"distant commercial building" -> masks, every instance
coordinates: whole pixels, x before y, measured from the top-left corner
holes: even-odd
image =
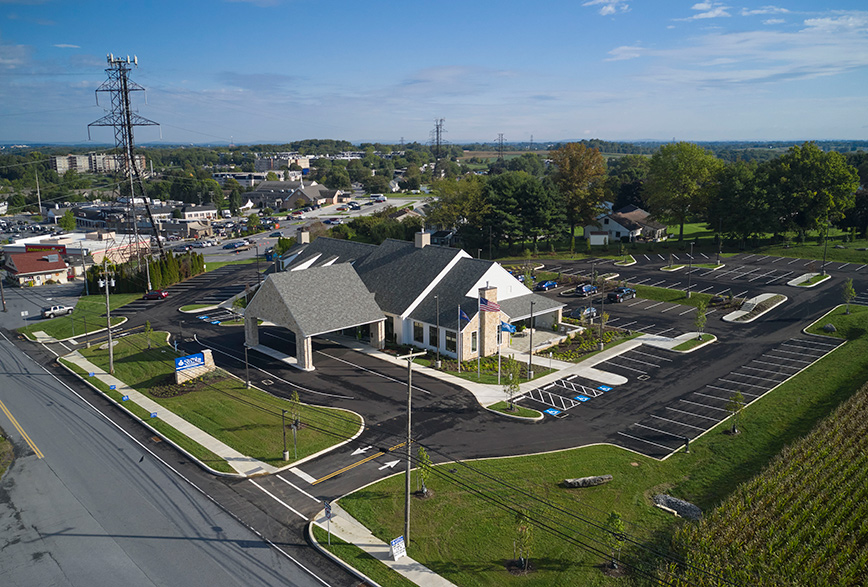
[[[52,156],[50,161],[52,169],[59,174],[63,174],[69,170],[74,170],[80,173],[108,173],[123,169],[124,156],[119,154],[91,153],[86,155],[76,155],[72,154],[61,156]],[[140,170],[145,168],[146,161],[144,155],[138,154],[134,156],[136,165]]]
[[[265,172],[272,171],[277,172],[294,164],[298,165],[301,169],[309,169],[310,165],[310,158],[290,155],[277,155],[270,157],[265,157],[257,158],[254,163],[254,169],[258,172]]]

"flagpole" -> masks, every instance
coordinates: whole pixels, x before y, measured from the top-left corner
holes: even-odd
[[[461,309],[459,304],[458,309],[458,320],[457,343],[457,349],[458,369],[458,373],[462,372],[461,371],[461,336]]]
[[[477,341],[477,357],[478,375],[477,380],[481,379],[481,352],[482,348],[481,329],[481,303],[480,298],[478,293],[477,304],[477,318],[478,322]]]
[[[498,326],[497,337],[498,351],[498,385],[502,384],[501,383],[501,357],[502,335],[502,322],[500,319],[500,314],[498,314]]]

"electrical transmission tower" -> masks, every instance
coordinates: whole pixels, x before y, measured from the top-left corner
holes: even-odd
[[[442,146],[445,141],[442,135],[446,132],[443,127],[444,127],[445,119],[441,118],[439,119],[435,119],[435,127],[431,134],[431,142],[434,149],[435,161],[435,165],[442,156]]]
[[[130,181],[130,203],[137,259],[139,259],[139,247],[135,200],[134,184],[138,185],[151,226],[161,254],[165,255],[145,192],[141,176],[134,155],[133,126],[155,126],[159,124],[140,116],[131,110],[130,91],[144,91],[144,88],[128,79],[132,64],[128,55],[126,59],[108,54],[106,71],[108,79],[95,90],[97,103],[100,92],[106,92],[110,94],[111,109],[105,116],[87,125],[90,140],[90,127],[97,126],[114,127],[115,146],[121,154],[119,163],[124,176]],[[137,58],[133,57],[132,65],[137,66]]]
[[[503,133],[499,133],[496,141],[498,146],[498,160],[504,160],[504,137]]]

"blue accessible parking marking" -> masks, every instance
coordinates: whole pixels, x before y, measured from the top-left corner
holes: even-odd
[[[220,323],[220,321],[216,320],[212,321],[210,323],[215,325],[219,325]]]
[[[612,387],[603,385],[599,386],[596,388],[601,391],[607,392],[612,390]]]
[[[199,318],[197,319],[203,320],[207,320],[208,318],[208,316],[206,315],[202,315],[197,317]]]
[[[586,396],[580,395],[573,397],[576,401],[583,402],[588,401],[590,398]]]
[[[549,409],[544,410],[544,412],[550,415],[555,416],[559,415],[562,411],[553,408],[549,408]]]

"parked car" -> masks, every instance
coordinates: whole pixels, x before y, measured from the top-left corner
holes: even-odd
[[[547,291],[556,287],[557,287],[557,282],[552,280],[549,280],[538,283],[535,287],[535,291]]]
[[[586,284],[577,286],[575,290],[575,294],[581,297],[586,297],[594,295],[598,293],[598,288],[594,285]]]
[[[175,246],[172,250],[179,252],[186,252],[192,250],[192,245],[186,244],[180,244],[182,245]]]
[[[53,318],[55,317],[69,314],[73,312],[73,307],[62,305],[54,305],[42,309],[41,314],[42,318]]]
[[[625,300],[635,298],[637,292],[633,289],[625,287],[618,287],[613,291],[608,293],[606,301],[610,303],[619,303]]]
[[[153,290],[144,294],[143,299],[148,300],[159,300],[164,299],[169,296],[167,291],[161,290]]]
[[[351,202],[347,204],[348,208],[352,210],[361,210],[361,206],[359,203],[355,202]]]
[[[232,250],[240,248],[246,245],[246,243],[242,242],[232,242],[230,243],[224,244],[222,248],[228,250]]]
[[[335,210],[340,211],[347,211],[348,209],[348,207],[346,206],[340,206]]]
[[[191,246],[194,248],[204,248],[207,246],[206,242],[202,241],[194,241]]]
[[[597,308],[592,306],[586,307],[580,307],[573,310],[568,316],[575,319],[580,319],[584,318],[590,320],[595,318],[598,314]]]
[[[276,231],[269,234],[270,239],[271,238],[280,238],[284,236],[283,232],[281,231]]]

